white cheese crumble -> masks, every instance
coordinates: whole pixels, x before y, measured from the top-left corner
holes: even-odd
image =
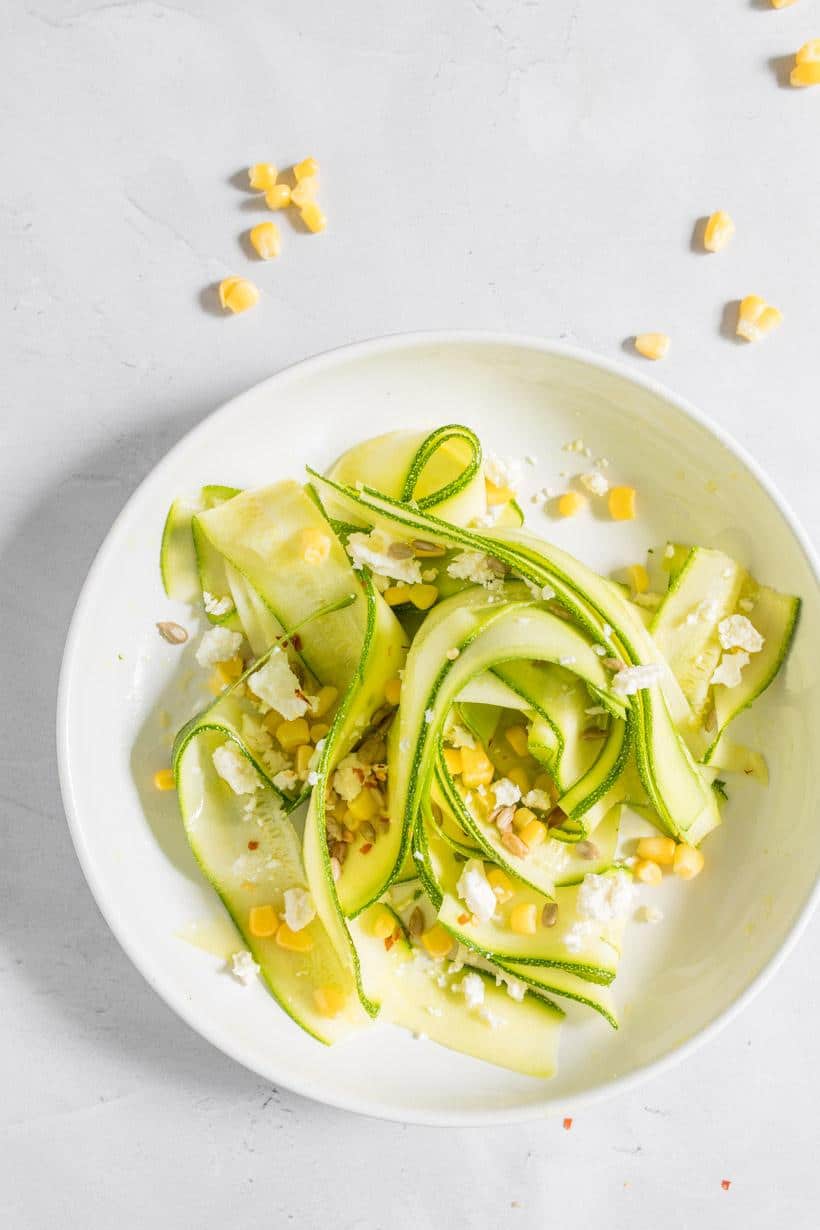
[[[487,512],[474,518],[470,524],[476,528],[490,528],[495,526],[503,510],[504,505],[496,505],[487,510]]]
[[[533,810],[546,811],[552,810],[553,803],[548,793],[541,789],[532,789],[522,799],[523,805]]]
[[[516,804],[521,798],[521,789],[513,782],[507,778],[501,778],[492,784],[491,788],[494,794],[496,807],[502,807]]]
[[[333,788],[344,801],[349,803],[358,796],[362,789],[364,779],[367,775],[369,770],[356,754],[352,753],[341,760],[333,776]]]
[[[601,496],[606,495],[609,490],[609,483],[606,477],[596,470],[580,475],[580,481],[585,488],[592,494],[596,496]]]
[[[710,681],[712,685],[723,685],[729,688],[738,687],[742,678],[742,670],[750,661],[749,653],[742,651],[723,653],[719,664],[712,674]]]
[[[752,653],[760,652],[765,640],[745,615],[733,615],[720,621],[718,625],[718,633],[721,646],[724,650],[730,650],[736,648]]]
[[[475,738],[464,726],[456,722],[452,722],[449,726],[446,733],[446,739],[449,744],[456,748],[469,748],[471,749],[475,747]]]
[[[482,922],[487,922],[492,918],[497,908],[498,900],[492,887],[486,877],[482,860],[470,859],[464,866],[456,887],[459,898],[465,903],[470,912]]]
[[[410,584],[421,582],[421,565],[412,555],[406,558],[395,558],[388,552],[394,540],[381,531],[375,529],[369,534],[358,532],[350,535],[347,541],[347,548],[354,568],[359,569],[366,566],[376,573]]]
[[[605,656],[608,652],[607,648],[601,645],[593,645],[593,651],[597,656],[601,657]]]
[[[203,602],[205,611],[210,615],[218,618],[227,613],[233,608],[234,604],[231,598],[227,596],[221,597],[217,597],[207,591],[203,591]]]
[[[483,979],[478,974],[470,973],[465,976],[459,985],[459,989],[464,995],[468,1008],[472,1009],[480,1007],[484,1003],[485,993],[485,988]]]
[[[242,643],[242,634],[223,627],[217,626],[208,630],[203,634],[196,652],[196,659],[200,666],[208,668],[237,655]]]
[[[434,711],[431,707],[425,710],[424,716],[424,720],[427,725],[433,722],[434,716]]]
[[[580,953],[583,949],[590,932],[590,923],[576,923],[567,932],[563,938],[563,942],[568,951],[574,954]]]
[[[576,655],[567,655],[559,658],[559,665],[563,667],[568,667],[574,665],[576,662]]]
[[[523,1001],[527,989],[526,984],[513,978],[506,979],[506,990],[508,995],[515,1001],[519,1002]]]
[[[218,774],[231,788],[235,794],[252,794],[260,787],[260,779],[258,773],[247,758],[231,740],[215,748],[212,757],[214,766]]]
[[[660,684],[665,676],[666,668],[663,662],[634,666],[624,667],[617,672],[612,681],[612,689],[618,696],[627,696]]]
[[[286,654],[277,647],[272,652],[267,662],[250,676],[247,681],[250,690],[264,703],[282,715],[287,721],[303,716],[310,706],[310,701],[300,694],[299,680],[291,668]]]
[[[495,487],[508,488],[515,491],[520,484],[522,467],[520,461],[513,459],[502,459],[491,453],[487,453],[484,458],[484,470],[485,476]]]
[[[541,586],[525,577],[521,577],[521,579],[527,587],[534,598],[538,601],[549,601],[556,597],[556,592],[551,586],[547,585]]]
[[[299,887],[285,890],[284,897],[284,917],[286,925],[294,932],[304,929],[316,917],[316,908],[310,893]]]
[[[608,875],[586,874],[578,893],[577,909],[580,916],[598,922],[607,922],[624,918],[631,905],[633,893],[632,886],[625,875]]]
[[[738,605],[741,610],[748,613],[754,609],[755,603],[752,599],[745,598],[739,600]]]
[[[249,951],[243,949],[233,954],[231,960],[231,973],[241,984],[248,985],[259,972],[260,968]]]
[[[283,791],[291,791],[297,788],[299,778],[293,769],[285,769],[276,774],[272,779],[274,786]]]
[[[662,921],[664,916],[662,911],[657,907],[649,905],[644,905],[636,913],[636,917],[637,921],[650,924],[656,924]]]
[[[465,551],[456,555],[447,566],[447,573],[451,578],[465,580],[489,589],[499,589],[503,583],[502,579],[494,569],[490,562],[491,557],[481,551]]]
[[[664,553],[665,558],[670,559],[674,557],[675,553],[675,549],[673,544],[669,543],[665,548]]]

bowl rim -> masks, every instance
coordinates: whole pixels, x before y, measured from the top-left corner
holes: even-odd
[[[80,866],[100,912],[123,950],[156,994],[193,1030],[246,1069],[299,1095],[328,1106],[388,1121],[440,1127],[464,1127],[529,1122],[561,1113],[545,1082],[545,1098],[519,1106],[479,1109],[418,1110],[399,1104],[371,1103],[367,1096],[346,1097],[323,1094],[319,1083],[282,1073],[263,1072],[235,1043],[227,1042],[189,1006],[183,994],[161,986],[151,966],[121,927],[103,882],[96,875],[91,851],[86,845],[74,797],[69,751],[68,714],[69,683],[93,583],[112,552],[117,531],[146,486],[200,433],[210,429],[215,420],[229,415],[243,399],[265,387],[312,375],[339,364],[382,354],[431,346],[501,346],[574,360],[639,387],[668,403],[672,408],[713,436],[746,467],[783,516],[820,589],[820,558],[791,506],[757,461],[727,430],[654,378],[629,369],[623,361],[602,357],[575,345],[535,336],[494,330],[452,329],[399,332],[348,343],[296,360],[218,406],[181,437],[138,484],[108,530],[85,577],[67,632],[59,675],[56,715],[58,776],[66,820]],[[721,1032],[769,982],[796,946],[820,901],[820,875],[781,945],[736,999],[704,1027],[663,1056],[567,1099],[575,1109],[631,1090],[674,1067]]]

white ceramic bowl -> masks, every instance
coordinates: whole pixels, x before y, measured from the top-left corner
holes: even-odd
[[[275,1083],[336,1106],[396,1119],[437,1125],[531,1118],[631,1084],[683,1055],[714,1032],[758,990],[794,942],[817,897],[820,832],[813,732],[820,728],[816,657],[820,611],[817,563],[781,497],[736,444],[659,386],[561,345],[500,336],[449,334],[389,338],[333,352],[280,373],[221,408],[180,442],[133,495],[109,534],[89,574],[69,632],[60,685],[58,739],[62,789],[72,835],[90,887],[115,936],[155,990],[191,1025],[223,1051]],[[490,449],[504,456],[538,458],[525,469],[532,490],[591,464],[561,446],[579,437],[611,462],[609,475],[638,487],[640,516],[630,524],[588,514],[557,524],[524,499],[531,525],[603,571],[643,558],[646,548],[669,537],[727,549],[767,583],[802,596],[805,604],[796,643],[784,674],[737,728],[767,753],[771,774],[769,789],[733,780],[725,824],[706,844],[707,870],[690,885],[668,882],[650,898],[665,911],[663,924],[630,926],[616,992],[624,1021],[618,1034],[596,1019],[564,1029],[559,1075],[549,1083],[512,1075],[381,1025],[343,1046],[326,1050],[299,1031],[258,984],[244,989],[226,974],[223,960],[184,941],[195,934],[213,951],[234,948],[216,897],[203,882],[186,845],[173,797],[151,788],[153,770],[167,762],[171,728],[189,715],[198,700],[182,682],[193,647],[171,648],[156,633],[155,621],[170,618],[195,627],[190,613],[164,597],[156,564],[163,520],[171,498],[213,481],[248,487],[299,474],[305,462],[323,468],[355,440],[396,427],[452,422],[472,425]]]

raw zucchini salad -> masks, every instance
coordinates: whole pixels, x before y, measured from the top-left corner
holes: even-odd
[[[719,823],[727,776],[737,772],[766,782],[763,756],[730,740],[726,727],[776,678],[794,634],[800,600],[769,589],[722,552],[682,543],[661,544],[643,564],[607,579],[524,527],[519,506],[469,428],[448,425],[433,432],[395,432],[352,447],[327,473],[247,491],[210,486],[193,502],[175,501],[161,543],[162,576],[169,596],[200,606],[210,624],[196,650],[215,699],[175,737],[172,774],[190,847],[243,937],[232,970],[243,982],[261,977],[283,1010],[319,1041],[330,1044],[381,1019],[505,1068],[544,1078],[554,1073],[560,1024],[568,1016],[595,1014],[617,1029],[616,980],[636,882],[657,883],[666,872],[689,880],[704,868],[703,842]],[[644,837],[624,841],[625,817],[640,817]]]

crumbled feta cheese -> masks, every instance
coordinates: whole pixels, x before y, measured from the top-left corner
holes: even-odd
[[[312,770],[308,773],[307,781],[308,785],[312,787],[318,783],[319,779],[319,775],[316,771]]]
[[[590,923],[586,922],[577,922],[567,932],[563,938],[563,942],[568,951],[577,955],[583,950],[591,933]]]
[[[358,796],[362,789],[365,778],[368,774],[369,770],[356,754],[352,753],[341,760],[333,776],[333,788],[344,801],[349,803]]]
[[[203,602],[206,613],[217,618],[227,613],[233,608],[234,604],[231,598],[227,596],[217,598],[217,597],[207,591],[203,591]]]
[[[732,689],[740,684],[742,676],[742,670],[750,661],[750,655],[743,651],[738,651],[724,653],[719,664],[711,676],[710,682],[713,686],[721,684]]]
[[[196,659],[200,666],[208,668],[237,655],[242,643],[242,634],[220,626],[216,626],[206,631],[203,635],[196,651]]]
[[[493,1030],[497,1029],[505,1024],[505,1020],[493,1011],[486,1005],[482,1005],[478,1010],[480,1016],[489,1026]]]
[[[637,921],[651,924],[656,924],[662,921],[664,916],[662,911],[657,907],[649,905],[644,905],[636,913],[636,917]]]
[[[466,580],[489,589],[499,589],[503,583],[502,579],[490,561],[491,557],[480,551],[465,551],[456,555],[447,566],[447,573],[451,578]]]
[[[520,1002],[524,999],[527,988],[525,983],[510,977],[506,981],[506,990],[508,995],[515,1001]]]
[[[446,737],[447,742],[452,746],[456,748],[475,748],[475,738],[464,726],[456,722],[452,722],[447,728]]]
[[[539,789],[532,789],[522,799],[524,806],[533,810],[542,811],[548,811],[552,810],[553,804],[549,794],[545,790]]]
[[[583,486],[592,494],[596,496],[601,496],[606,495],[609,490],[609,483],[605,476],[596,470],[580,475],[580,480]]]
[[[425,710],[424,716],[424,720],[426,724],[431,724],[435,716],[434,711],[431,707]]]
[[[259,973],[260,968],[249,951],[243,949],[233,954],[231,960],[231,973],[238,981],[246,985]]]
[[[670,543],[666,545],[664,552],[664,556],[669,559],[673,558],[675,554],[675,549],[673,544]]]
[[[752,599],[745,598],[739,600],[738,605],[741,610],[748,613],[754,609],[755,604]]]
[[[484,1003],[485,993],[485,989],[484,982],[480,975],[473,973],[466,974],[457,988],[464,994],[468,1008],[477,1008]]]
[[[601,657],[605,656],[608,652],[607,648],[601,645],[593,645],[593,651],[597,656]]]
[[[495,487],[508,488],[515,491],[520,483],[521,479],[521,462],[513,459],[502,459],[491,453],[487,453],[484,458],[484,470],[485,476]]]
[[[709,623],[714,621],[719,613],[721,604],[718,599],[704,599],[693,611],[691,611],[687,614],[683,622],[687,626],[693,626],[699,622]]]
[[[453,661],[457,659],[460,655],[460,651],[457,647],[453,647],[447,651],[446,656],[447,660]]]
[[[310,706],[310,702],[301,692],[299,680],[291,668],[286,654],[277,647],[272,652],[266,663],[258,670],[249,676],[247,682],[250,689],[261,701],[282,715],[287,721],[303,716]]]
[[[492,918],[497,908],[498,900],[492,887],[485,876],[483,861],[471,858],[464,866],[456,886],[458,896],[466,905],[470,912],[482,922],[487,922]]]
[[[471,525],[476,528],[491,528],[496,524],[503,510],[504,505],[497,505],[488,509],[487,512],[476,517],[472,520]]]
[[[261,784],[259,776],[254,767],[233,741],[229,740],[215,749],[212,756],[213,763],[217,772],[236,794],[250,794],[256,791]]]
[[[632,886],[625,875],[608,875],[586,874],[578,892],[577,909],[580,916],[594,921],[603,922],[623,919],[631,905],[633,892]]]
[[[305,928],[316,917],[316,908],[311,894],[302,888],[297,887],[284,891],[284,910],[285,922],[291,931],[297,932]]]
[[[285,769],[276,774],[272,779],[274,786],[281,790],[287,791],[291,791],[297,788],[299,779],[295,771],[291,769]]]
[[[563,667],[567,667],[571,666],[575,664],[577,659],[575,655],[567,655],[559,658],[559,665]]]
[[[516,804],[521,798],[521,789],[513,782],[507,778],[501,778],[492,784],[491,788],[494,794],[496,807],[502,807]]]
[[[720,621],[718,625],[718,633],[721,646],[725,651],[737,648],[753,653],[759,652],[763,647],[764,639],[745,615],[733,615]]]
[[[421,565],[412,555],[405,558],[394,558],[390,553],[390,548],[394,541],[384,532],[375,529],[369,534],[358,532],[351,534],[347,541],[347,548],[354,568],[359,569],[366,566],[376,573],[410,584],[421,582]]]
[[[605,640],[610,640],[613,635],[613,631],[612,627],[607,623],[603,623],[602,633]]]
[[[613,678],[612,683],[612,689],[618,696],[628,696],[660,684],[664,678],[667,668],[663,662],[621,668]]]

